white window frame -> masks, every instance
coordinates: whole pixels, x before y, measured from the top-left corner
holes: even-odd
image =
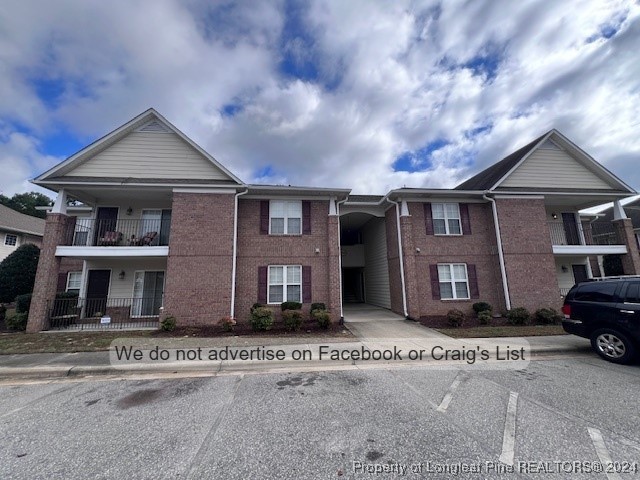
[[[303,223],[302,214],[302,200],[270,200],[269,207],[269,235],[302,235],[302,221]],[[284,226],[283,233],[272,233],[272,220],[275,218],[284,218]],[[289,233],[289,219],[299,219],[299,232]],[[288,205],[295,204],[298,208],[300,215],[299,217],[288,217]],[[282,204],[284,213],[284,217],[275,217],[273,213],[275,209],[274,204]]]
[[[18,246],[18,235],[14,234],[9,234],[8,232],[5,236],[4,245],[6,246],[15,247],[13,246]],[[15,239],[13,243],[9,243],[8,241],[10,237],[14,239]]]
[[[67,273],[67,278],[65,291],[67,292],[71,289],[72,290],[78,290],[78,295],[82,289],[82,271],[71,271]],[[72,275],[79,275],[79,284],[77,288],[72,288],[70,287],[71,279]]]
[[[289,301],[294,301],[302,303],[303,294],[302,289],[302,265],[269,265],[267,271],[267,304],[276,305]],[[271,302],[271,286],[283,286],[282,302]],[[288,268],[298,268],[300,272],[300,283],[288,283],[287,279],[288,277],[287,272]],[[271,268],[283,268],[283,283],[271,283]],[[290,300],[287,298],[288,286],[294,286],[299,284],[299,299]]]
[[[142,308],[142,304],[136,303],[144,299],[144,274],[148,272],[156,272],[154,273],[163,272],[163,283],[162,287],[163,293],[161,308],[165,307],[164,306],[164,292],[166,284],[166,270],[134,270],[133,275],[132,296],[131,294],[132,301],[130,309],[130,318],[158,318],[160,315],[150,315],[134,314],[134,311]],[[143,297],[136,297],[136,278],[138,274],[142,274],[143,278]]]
[[[452,298],[444,298],[442,294],[442,288],[440,288],[440,300],[468,300],[471,298],[470,295],[469,280],[467,264],[465,263],[437,263],[438,271],[438,278],[439,284],[445,283],[449,283],[452,288]],[[466,285],[467,295],[466,297],[458,297],[457,292],[455,287],[456,283],[460,283],[464,281]],[[454,274],[454,266],[464,266],[465,275],[465,279],[459,278],[461,279],[456,278]],[[440,267],[448,267],[451,279],[449,280],[442,280],[440,273]]]
[[[451,236],[459,236],[463,235],[461,218],[460,209],[459,203],[448,202],[448,203],[431,203],[432,216],[432,220],[444,220],[445,228],[445,233],[436,233],[435,228],[435,222],[433,226],[434,231],[434,235],[438,235],[442,236],[446,235]],[[459,233],[450,233],[449,220],[457,220],[459,227]],[[457,213],[457,217],[449,217],[447,211],[447,205],[455,205]],[[436,205],[441,205],[443,212],[443,217],[436,217],[434,206]]]

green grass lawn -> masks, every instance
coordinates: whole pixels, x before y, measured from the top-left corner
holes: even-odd
[[[442,333],[455,338],[478,338],[501,337],[517,337],[536,336],[559,335],[566,334],[561,325],[540,325],[536,326],[485,326],[469,328],[440,328],[436,330]]]

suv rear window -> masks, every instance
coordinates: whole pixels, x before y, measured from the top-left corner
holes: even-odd
[[[613,302],[617,284],[613,283],[591,282],[593,283],[586,284],[579,287],[576,292],[574,298],[575,301],[597,302]]]

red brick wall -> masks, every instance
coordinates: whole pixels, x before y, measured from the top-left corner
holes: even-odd
[[[632,220],[628,219],[625,219],[613,221],[614,225],[618,232],[619,237],[627,247],[628,253],[621,256],[624,272],[627,275],[635,275],[640,274],[640,255],[635,234],[633,230]]]
[[[202,325],[218,323],[222,317],[229,315],[230,310],[234,215],[234,194],[209,194],[173,193],[171,229],[164,302],[165,315],[174,315],[179,325]]]
[[[404,251],[405,255],[413,257],[415,262],[416,278],[406,280],[411,281],[416,285],[419,316],[445,315],[450,309],[456,308],[470,314],[472,304],[479,301],[489,302],[498,312],[504,308],[504,298],[499,268],[499,261],[497,253],[495,232],[490,204],[469,203],[469,211],[471,234],[459,236],[439,236],[426,234],[424,207],[424,203],[408,203],[412,227],[412,233],[414,248],[410,251]],[[476,268],[480,298],[468,300],[433,300],[429,271],[429,265],[438,263],[461,263],[474,264]],[[420,252],[415,252],[418,247]]]
[[[60,270],[61,258],[55,256],[57,246],[63,244],[67,237],[68,229],[73,229],[75,224],[75,217],[70,217],[66,215],[49,213],[46,220],[44,237],[40,254],[27,328],[27,332],[36,332],[47,328],[46,322],[47,312],[47,304],[53,300],[57,291],[58,281],[58,275]]]
[[[503,249],[512,307],[525,307],[532,312],[541,307],[560,308],[561,300],[550,236],[543,199],[497,199],[496,201],[503,245]]]
[[[328,217],[328,201],[311,201],[311,235],[294,236],[264,235],[260,233],[260,200],[246,199],[240,197],[239,208],[237,275],[236,290],[236,321],[248,323],[251,306],[258,301],[258,270],[260,266],[277,265],[304,265],[311,266],[312,284],[312,302],[324,302],[330,310],[334,321],[340,318],[340,300],[338,257],[337,246],[339,229],[337,217]],[[307,310],[311,304],[304,304],[303,309]],[[279,305],[273,308],[277,313],[280,309]],[[315,253],[316,248],[320,249],[320,253]]]

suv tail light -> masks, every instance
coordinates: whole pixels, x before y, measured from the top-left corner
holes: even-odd
[[[571,318],[571,306],[568,304],[564,304],[561,309],[561,310],[565,317],[567,319]]]

